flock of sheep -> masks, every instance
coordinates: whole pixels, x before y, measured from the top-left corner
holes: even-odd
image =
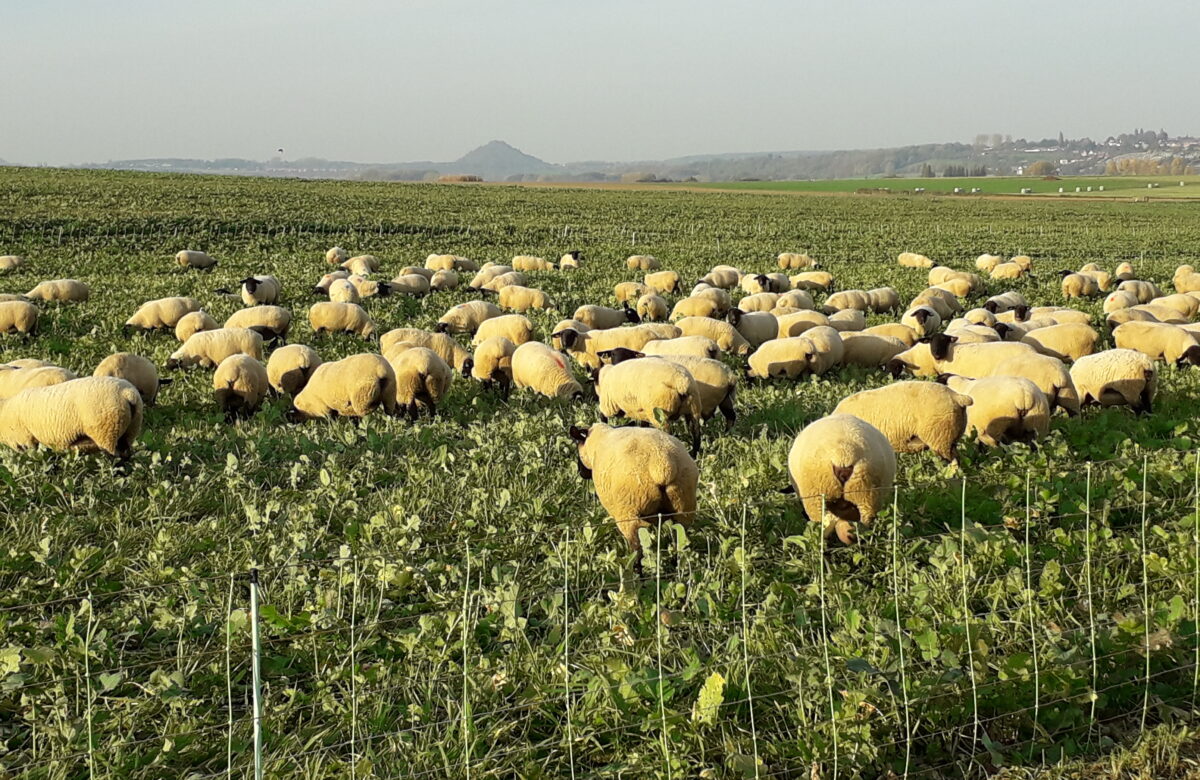
[[[593,479],[598,497],[633,550],[639,549],[638,530],[660,515],[687,523],[695,513],[702,423],[719,412],[733,425],[738,380],[794,379],[852,365],[937,381],[902,381],[850,395],[828,416],[810,424],[798,434],[787,459],[791,482],[808,516],[846,544],[855,541],[855,524],[871,522],[891,491],[897,454],[928,450],[955,463],[957,442],[969,430],[988,447],[1045,436],[1055,410],[1076,416],[1084,404],[1127,405],[1140,414],[1151,412],[1159,362],[1200,364],[1200,275],[1184,265],[1174,275],[1175,293],[1167,295],[1124,262],[1111,275],[1094,264],[1061,273],[1065,300],[1107,294],[1103,307],[1114,348],[1100,351],[1101,331],[1087,312],[1063,306],[1033,306],[1014,290],[986,297],[984,277],[1013,281],[1033,272],[1031,258],[981,255],[973,272],[955,270],[908,251],[898,256],[900,267],[928,270],[928,287],[906,306],[893,288],[834,291],[835,279],[804,254],[780,253],[777,273],[748,273],[729,265],[716,266],[692,287],[650,255],[634,255],[625,264],[643,278],[614,286],[615,306],[581,305],[539,342],[524,311],[556,309],[550,295],[527,285],[530,272],[568,272],[584,262],[576,251],[554,263],[530,255],[481,266],[456,255],[429,255],[423,267],[407,266],[390,281],[372,280],[381,263],[334,247],[324,259],[336,268],[316,281],[311,292],[328,297],[308,308],[313,333],[346,332],[378,343],[378,349],[326,363],[310,345],[285,344],[292,321],[277,278],[261,274],[240,280],[243,307],[220,325],[190,296],[145,301],[126,321],[126,330],[172,330],[181,343],[166,368],[211,367],[215,402],[229,417],[254,414],[270,392],[291,397],[291,420],[434,412],[458,373],[508,396],[512,386],[553,398],[598,398],[599,424],[571,429],[582,477]],[[13,448],[86,449],[126,458],[142,428],[143,405],[153,403],[164,380],[150,360],[125,351],[106,358],[87,379],[37,358],[0,364],[0,443]],[[360,301],[372,297],[456,289],[465,273],[479,298],[449,308],[432,331],[400,327],[381,334]],[[0,333],[33,334],[41,314],[35,302],[83,303],[91,292],[83,281],[45,280],[23,295],[0,294]],[[202,251],[184,250],[175,259],[184,268],[207,270],[217,261]],[[687,424],[690,448],[668,433],[674,420]],[[866,314],[898,314],[897,321],[867,327]],[[0,255],[0,271],[16,268],[23,258]],[[609,419],[620,415],[640,425],[611,428]],[[574,363],[594,387],[586,390]],[[472,352],[455,337],[470,336]]]

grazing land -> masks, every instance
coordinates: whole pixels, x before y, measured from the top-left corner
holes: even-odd
[[[797,432],[853,392],[892,381],[882,371],[843,367],[818,378],[741,384],[736,425],[705,424],[697,523],[647,534],[641,574],[587,482],[579,479],[567,426],[597,422],[596,404],[514,393],[507,401],[458,376],[436,418],[287,423],[288,398],[273,398],[252,418],[229,424],[214,403],[209,370],[183,370],[146,412],[144,432],[127,464],[91,455],[0,451],[0,774],[29,778],[245,776],[254,762],[249,573],[258,570],[264,758],[267,777],[688,777],[967,776],[1094,755],[1160,722],[1183,723],[1195,709],[1200,654],[1199,373],[1164,365],[1153,414],[1090,407],[1078,418],[1055,417],[1045,440],[986,450],[964,441],[957,468],[927,453],[900,456],[894,501],[853,547],[828,548],[785,487],[787,453]],[[250,274],[274,274],[296,319],[288,342],[311,344],[326,360],[378,348],[351,335],[313,335],[305,316],[329,246],[380,257],[385,279],[437,252],[484,261],[581,251],[580,269],[527,274],[560,303],[558,312],[530,312],[540,340],[582,303],[614,305],[613,284],[641,278],[624,257],[650,253],[691,285],[717,263],[773,272],[779,251],[806,251],[835,275],[838,289],[894,286],[906,302],[926,287],[926,271],[896,266],[903,250],[972,272],[979,253],[1032,256],[1035,277],[989,284],[989,294],[1015,288],[1034,304],[1063,303],[1055,270],[1126,261],[1167,290],[1177,264],[1200,264],[1200,224],[1193,205],[1043,198],[754,198],[738,193],[327,182],[0,168],[0,254],[24,255],[27,263],[0,276],[0,293],[23,293],[43,279],[78,278],[92,287],[87,303],[44,306],[36,337],[0,336],[0,362],[41,357],[86,376],[109,353],[132,350],[163,366],[178,344],[170,334],[123,334],[122,324],[144,300],[190,294],[221,322],[242,302],[216,293]],[[363,302],[379,328],[432,327],[449,306],[478,297],[462,287],[420,298],[393,296]],[[183,248],[205,250],[221,263],[211,274],[183,270],[172,259]],[[1100,299],[1069,304],[1089,312],[1106,339]],[[805,184],[745,183],[719,187],[804,189]],[[812,189],[896,185],[814,181]],[[1200,180],[1187,184],[1138,194],[1200,191]],[[962,186],[1009,186],[1005,180],[967,180]],[[1070,181],[1028,183],[1040,194]]]
[[[1021,195],[1023,190],[1030,189],[1029,195],[1080,198],[1121,198],[1192,199],[1200,197],[1200,176],[1135,176],[1123,177],[1101,176],[1029,177],[901,178],[837,179],[805,181],[757,181],[701,183],[689,185],[700,188],[723,190],[767,191],[818,193],[853,193],[886,189],[895,194],[910,194],[923,189],[925,194],[953,194],[956,189],[962,190],[959,196],[984,195]]]

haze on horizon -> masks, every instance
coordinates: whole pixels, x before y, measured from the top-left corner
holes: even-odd
[[[979,133],[1006,133],[1016,137],[1102,137],[1142,127],[1180,134],[1200,134],[1200,104],[1187,96],[1197,71],[1194,38],[1200,28],[1200,7],[1186,0],[1132,4],[1112,0],[969,3],[953,0],[725,3],[711,0],[609,1],[594,4],[471,0],[356,0],[294,4],[277,0],[89,3],[84,0],[9,1],[4,11],[6,72],[0,79],[0,157],[10,162],[60,164],[152,157],[267,159],[282,147],[286,156],[368,161],[452,160],[489,139],[499,138],[548,161],[643,160],[704,153],[867,148],[973,139]]]

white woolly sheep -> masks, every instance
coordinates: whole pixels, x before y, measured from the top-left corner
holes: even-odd
[[[14,449],[26,449],[39,445],[58,451],[77,449],[84,451],[102,451],[117,458],[126,459],[131,455],[133,444],[141,430],[143,417],[143,402],[136,388],[124,380],[111,377],[87,377],[45,387],[30,388],[0,404],[0,443]]]
[[[1153,299],[1147,306],[1161,306],[1173,309],[1190,321],[1195,318],[1200,309],[1200,298],[1191,295],[1178,293]]]
[[[540,257],[525,255],[518,255],[513,258],[510,264],[515,271],[550,271],[555,270],[555,264]]]
[[[640,351],[648,342],[658,339],[673,339],[682,334],[677,328],[667,331],[661,331],[650,325],[637,325],[639,326],[604,329],[595,329],[583,332],[570,328],[555,331],[551,338],[561,344],[578,363],[589,369],[598,369],[601,363],[598,353],[620,347]]]
[[[664,321],[668,319],[670,308],[666,300],[655,294],[646,294],[638,299],[636,309],[640,319],[647,322]]]
[[[380,350],[383,355],[390,358],[397,349],[398,345],[405,343],[430,349],[436,353],[449,365],[459,372],[464,371],[464,366],[471,354],[447,334],[431,332],[413,328],[397,328],[384,333],[380,338]]]
[[[371,255],[361,255],[350,258],[340,265],[351,273],[365,276],[372,273],[378,272],[380,268],[380,263],[378,259]]]
[[[748,359],[747,377],[765,379],[776,378],[797,379],[810,370],[810,358],[814,355],[816,348],[813,342],[800,336],[782,337],[763,343]]]
[[[990,278],[994,280],[1015,280],[1021,278],[1025,273],[1021,266],[1015,263],[1009,262],[996,265],[990,272]]]
[[[962,319],[956,319],[948,323],[944,332],[948,335],[956,337],[961,344],[974,343],[986,343],[1001,341],[1000,334],[995,330],[984,325],[977,325],[969,323]]]
[[[743,313],[750,312],[768,312],[775,308],[781,296],[776,293],[760,293],[752,295],[746,295],[739,300],[737,306]]]
[[[1083,404],[1107,406],[1130,405],[1135,413],[1151,413],[1157,382],[1157,370],[1153,360],[1138,351],[1125,349],[1110,349],[1082,358],[1072,366],[1071,376]]]
[[[778,267],[782,270],[797,270],[805,268],[818,268],[821,266],[806,253],[782,252],[777,257],[777,261]]]
[[[565,351],[565,348],[556,334],[562,331],[569,330],[573,330],[579,333],[585,333],[592,330],[587,324],[575,319],[567,319],[561,321],[551,329],[550,343],[553,348],[560,351]]]
[[[1030,331],[1022,337],[1021,341],[1030,345],[1041,354],[1056,358],[1064,362],[1073,362],[1082,357],[1094,353],[1100,338],[1099,334],[1088,325],[1076,323],[1064,323]]]
[[[216,260],[204,252],[196,250],[181,250],[175,254],[176,263],[181,267],[190,268],[201,270],[210,270],[218,264]]]
[[[460,282],[459,276],[457,272],[452,270],[439,270],[429,280],[429,286],[431,290],[440,291],[446,291],[456,289]],[[393,292],[406,292],[403,290],[397,290],[393,281]]]
[[[732,428],[737,416],[735,407],[737,376],[735,372],[719,360],[699,356],[680,354],[661,355],[666,360],[681,366],[689,371],[696,383],[699,393],[701,408],[701,415],[704,420],[710,419],[717,411],[721,412],[726,421],[726,429]]]
[[[160,329],[173,330],[184,315],[200,310],[200,303],[193,298],[180,296],[163,298],[143,303],[131,317],[126,321],[124,327],[127,332],[132,328],[139,328],[145,330],[156,330]]]
[[[24,294],[25,298],[36,300],[63,302],[82,302],[87,301],[90,295],[90,288],[83,282],[72,279],[61,279],[41,282],[28,292]]]
[[[655,257],[647,255],[632,255],[627,258],[626,263],[626,267],[630,269],[648,271],[659,268],[659,262]]]
[[[166,365],[167,369],[186,368],[197,364],[206,368],[215,368],[227,357],[234,354],[246,354],[261,361],[263,352],[263,338],[257,333],[245,328],[221,328],[196,333],[171,355]]]
[[[1108,272],[1097,269],[1077,272],[1082,275],[1087,276],[1094,280],[1100,292],[1105,293],[1110,290],[1112,282],[1112,276]]]
[[[646,274],[644,278],[644,284],[650,290],[659,293],[673,293],[679,290],[681,286],[681,277],[676,271],[668,270]]]
[[[948,320],[957,314],[963,311],[963,307],[956,297],[949,291],[934,287],[928,288],[917,295],[909,304],[909,309],[926,306],[936,311],[942,320]]]
[[[644,295],[651,293],[650,287],[642,283],[633,281],[628,281],[619,283],[614,286],[614,297],[618,303],[624,303],[628,301],[635,301]]]
[[[291,311],[283,307],[271,305],[258,305],[238,310],[227,319],[223,327],[228,328],[246,328],[257,332],[265,339],[282,342],[286,340],[292,320]]]
[[[934,382],[902,381],[876,389],[857,392],[842,400],[832,413],[852,415],[873,426],[883,434],[897,453],[915,453],[928,449],[949,463],[957,460],[956,447],[967,426],[967,410],[974,402],[971,397]]]
[[[227,419],[250,416],[259,408],[270,387],[267,370],[260,361],[242,353],[225,358],[219,365],[214,374],[212,384],[215,399],[219,408],[225,413]]]
[[[804,332],[799,338],[809,341],[813,345],[813,349],[808,358],[809,370],[816,375],[820,376],[843,362],[844,350],[841,335],[835,328],[826,326],[818,326]]]
[[[865,315],[862,311],[855,309],[845,309],[829,315],[829,326],[840,332],[851,332],[862,331],[866,326],[866,319]]]
[[[822,308],[822,312],[828,315],[842,310],[853,309],[865,312],[872,310],[871,298],[864,290],[844,290],[832,294],[826,299]]]
[[[492,337],[479,343],[472,356],[468,358],[462,369],[463,374],[479,380],[485,388],[495,384],[499,386],[501,395],[507,399],[512,382],[513,375],[512,366],[512,358],[518,345],[504,337]]]
[[[1028,344],[1000,342],[992,343],[958,344],[955,337],[944,334],[934,334],[894,358],[887,366],[896,379],[906,370],[918,377],[935,377],[943,373],[950,373],[971,377],[987,376],[990,368],[1000,361],[1015,356],[1036,357],[1036,351]]]
[[[699,470],[679,440],[659,430],[628,427],[615,428],[602,424],[596,424],[586,429],[571,426],[568,432],[577,445],[579,474],[585,479],[593,480],[599,502],[616,523],[630,550],[639,555],[637,564],[640,569],[640,551],[639,530],[662,518],[685,525],[694,520]]]
[[[511,285],[501,289],[498,294],[498,302],[501,308],[523,312],[531,309],[548,310],[557,308],[554,302],[543,290],[515,285]]]
[[[330,287],[334,281],[348,279],[350,275],[345,269],[340,269],[323,275],[319,281],[314,286],[312,292],[317,295],[328,295]]]
[[[294,398],[289,418],[295,422],[318,418],[349,417],[363,417],[379,408],[390,414],[395,413],[396,395],[396,377],[390,363],[381,355],[364,353],[350,356],[337,361],[323,363],[314,370],[304,388]]]
[[[660,358],[651,357],[624,361],[603,366],[598,373],[596,381],[601,421],[607,423],[609,418],[619,415],[668,430],[671,422],[681,418],[685,420],[692,439],[691,453],[694,458],[700,449],[701,402],[697,385],[689,371],[680,365]],[[612,360],[608,353],[600,353],[601,361]]]
[[[445,312],[434,327],[435,332],[473,334],[482,322],[493,317],[500,316],[503,312],[498,306],[486,301],[476,300],[456,305]]]
[[[11,271],[23,264],[25,260],[24,256],[8,255],[2,255],[0,258],[0,271]]]
[[[310,307],[308,314],[310,325],[314,333],[338,333],[342,332],[353,333],[365,339],[372,339],[376,334],[375,327],[371,319],[364,309],[357,304],[345,302],[319,302]]]
[[[999,314],[1023,307],[1028,308],[1029,304],[1022,294],[1013,291],[1010,291],[989,297],[983,305],[982,309],[994,315]]]
[[[978,440],[987,446],[996,447],[1009,442],[1029,442],[1047,435],[1049,428],[1050,406],[1046,397],[1034,383],[1026,379],[1008,376],[972,379],[944,374],[939,380],[944,382],[954,391],[968,395],[974,400],[968,408],[968,428],[977,434]]]
[[[1112,334],[1116,347],[1122,349],[1134,349],[1153,359],[1160,360],[1179,366],[1187,364],[1200,365],[1200,343],[1195,335],[1177,326],[1163,323],[1137,322],[1128,322],[1116,328]]]
[[[174,333],[177,340],[182,343],[186,342],[192,335],[204,331],[209,331],[217,329],[219,325],[212,316],[202,310],[185,314],[177,323]]]
[[[792,288],[809,291],[827,291],[832,290],[835,280],[832,274],[826,271],[812,271],[790,276],[789,281]]]
[[[999,256],[985,253],[980,255],[976,260],[976,269],[985,273],[990,273],[995,267],[1003,262],[1003,258]]]
[[[882,287],[869,290],[867,292],[871,310],[876,313],[883,313],[893,311],[898,311],[901,307],[901,301],[898,293],[893,287]]]
[[[897,338],[861,332],[841,332],[843,351],[842,364],[874,368],[884,366],[894,357],[909,348]]]
[[[335,246],[327,250],[325,254],[325,260],[328,264],[335,265],[339,265],[349,259],[349,253],[343,248]]]
[[[389,281],[389,293],[417,296],[427,295],[433,288],[432,279],[419,274],[403,274]],[[454,274],[454,271],[439,271],[438,273]],[[457,284],[456,276],[453,284]]]
[[[1137,307],[1133,307],[1126,309],[1119,309],[1110,313],[1106,318],[1106,323],[1110,330],[1114,330],[1121,325],[1127,322],[1135,321],[1150,322],[1158,322],[1159,320],[1152,314]]]
[[[590,329],[605,329],[618,327],[626,323],[640,323],[640,316],[625,302],[620,310],[598,305],[582,305],[573,312],[572,319],[585,323]]]
[[[826,537],[836,534],[843,544],[853,544],[856,540],[855,524],[869,525],[877,515],[880,507],[890,500],[896,469],[895,452],[883,433],[857,417],[846,414],[836,414],[811,422],[797,436],[789,452],[788,468],[792,486],[810,520],[822,524]],[[833,518],[827,522],[827,513]]]
[[[742,336],[749,344],[751,348],[755,349],[765,342],[778,336],[779,324],[775,316],[768,312],[745,312],[738,308],[734,308],[727,314],[727,320]]]
[[[1064,270],[1059,273],[1062,277],[1061,290],[1064,297],[1068,299],[1095,296],[1099,294],[1100,290],[1095,280],[1085,275]]]
[[[1128,262],[1122,262],[1116,266],[1114,273],[1114,277],[1120,281],[1126,281],[1135,279],[1136,275],[1133,266]]]
[[[1177,293],[1187,293],[1200,291],[1200,273],[1195,272],[1191,265],[1181,265],[1176,270],[1173,276],[1173,286]],[[1130,268],[1130,277],[1132,280],[1132,268]]]
[[[6,400],[29,388],[50,386],[77,379],[76,374],[70,370],[48,364],[44,365],[15,365],[11,363],[0,365],[0,401]],[[21,363],[24,361],[14,361],[14,363]]]
[[[721,351],[716,342],[709,338],[702,336],[685,336],[671,339],[656,339],[646,342],[641,351],[646,355],[655,356],[691,356],[715,359],[720,357]]]
[[[120,352],[108,356],[97,366],[93,373],[95,377],[112,377],[126,380],[137,389],[146,407],[154,405],[161,386],[172,383],[172,379],[161,379],[153,362],[142,356],[127,352]]]
[[[775,302],[775,308],[786,307],[803,310],[811,310],[815,309],[814,301],[810,293],[804,290],[791,290],[778,295]],[[744,298],[741,303],[745,302]]]
[[[1125,292],[1130,292],[1136,296],[1140,304],[1148,303],[1156,298],[1163,297],[1161,290],[1154,283],[1145,281],[1129,280],[1121,283],[1118,287],[1118,291]]]
[[[737,287],[740,282],[742,274],[741,270],[735,267],[727,265],[717,265],[712,268],[709,273],[702,278],[701,281],[715,287],[729,290]]]
[[[507,265],[485,264],[475,275],[468,286],[474,290],[482,289],[484,285],[489,283],[499,277],[514,272],[513,268]]]
[[[721,305],[716,301],[707,297],[692,296],[681,300],[676,303],[669,316],[669,320],[673,322],[689,317],[701,317],[716,318],[721,316]]]
[[[353,274],[346,279],[355,287],[360,299],[375,297],[384,297],[389,296],[392,290],[392,285],[387,282],[380,282],[368,279],[360,274]]]
[[[513,384],[519,388],[528,388],[539,394],[552,398],[566,398],[583,399],[583,388],[568,369],[566,355],[540,342],[531,341],[517,347],[512,356],[511,363]]]
[[[425,269],[434,272],[441,270],[455,270],[456,264],[457,256],[450,254],[431,254],[427,256],[424,265]]]
[[[723,351],[742,356],[748,355],[752,350],[750,343],[746,340],[736,328],[727,322],[704,317],[686,317],[675,322],[680,331],[681,335],[694,336],[704,336],[715,341]]]
[[[883,336],[897,339],[904,343],[907,347],[913,346],[920,338],[919,334],[909,326],[898,323],[887,323],[866,328],[863,333]]]
[[[395,374],[397,391],[396,402],[398,411],[407,411],[411,420],[417,421],[421,407],[426,409],[431,417],[436,416],[436,408],[450,387],[452,380],[452,370],[436,353],[429,349],[420,347],[411,347],[389,359]]]
[[[1110,314],[1116,311],[1132,307],[1138,305],[1138,300],[1136,295],[1130,292],[1115,291],[1109,294],[1105,299],[1103,305],[1103,310],[1105,314]]]
[[[564,271],[579,269],[582,258],[580,251],[572,251],[562,255],[559,262],[559,268]]]
[[[921,337],[929,336],[941,329],[942,320],[938,312],[928,305],[921,305],[905,312],[901,319],[901,324],[910,328]]]
[[[1010,260],[1010,262],[1017,264],[1027,273],[1031,271],[1033,262],[1031,258],[1027,255],[1014,255]]]
[[[276,393],[294,396],[304,388],[322,360],[316,351],[307,345],[295,344],[282,347],[273,351],[266,365],[269,385]]]
[[[527,278],[524,273],[517,271],[510,271],[493,278],[487,282],[480,288],[480,292],[490,292],[497,293],[506,286],[526,286],[527,282]]]
[[[994,313],[983,308],[977,308],[966,311],[961,317],[970,324],[983,325],[990,327],[996,323],[997,319]]]
[[[914,268],[929,268],[933,267],[933,263],[931,259],[921,254],[910,252],[902,252],[897,257],[897,262],[901,267]]]
[[[753,295],[764,292],[781,292],[784,290],[774,290],[770,276],[763,274],[748,274],[741,278],[740,285],[743,291],[747,294]]]
[[[1069,416],[1076,416],[1080,410],[1079,397],[1067,366],[1056,358],[1034,353],[1036,354],[1011,356],[1000,361],[977,372],[979,378],[994,376],[1011,376],[1030,380],[1043,392],[1052,408],[1061,408]]]
[[[328,295],[329,301],[336,303],[341,303],[358,304],[361,299],[357,287],[348,279],[337,279],[332,281],[328,288]]]
[[[776,317],[778,326],[776,338],[789,338],[797,336],[814,327],[830,325],[829,318],[825,315],[815,311],[803,310]]]
[[[260,304],[274,304],[278,302],[281,290],[280,282],[274,276],[262,275],[244,278],[241,282],[241,298],[246,306],[254,306]]]
[[[526,317],[518,313],[491,318],[481,323],[472,340],[472,344],[476,346],[487,340],[499,337],[507,339],[515,345],[519,345],[533,339],[533,323]]]
[[[718,288],[705,288],[707,289],[693,290],[690,297],[710,300],[717,304],[715,316],[720,317],[725,315],[733,306],[732,296],[725,290]]]

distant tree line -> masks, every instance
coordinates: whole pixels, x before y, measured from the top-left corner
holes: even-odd
[[[988,175],[988,168],[984,165],[971,166],[958,164],[947,165],[943,170],[942,177],[949,178],[983,177]]]
[[[1191,175],[1195,173],[1195,169],[1184,159],[1176,156],[1166,159],[1140,158],[1126,158],[1110,160],[1106,163],[1105,175]]]

